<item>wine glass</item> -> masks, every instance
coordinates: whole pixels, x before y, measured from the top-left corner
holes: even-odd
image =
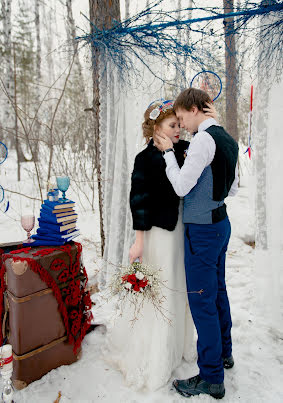
[[[26,243],[31,243],[35,241],[32,239],[31,238],[31,231],[34,227],[35,221],[35,216],[33,215],[25,215],[21,216],[21,224],[23,228],[27,233],[28,238],[23,242]]]
[[[70,184],[70,178],[67,176],[60,176],[56,177],[56,180],[58,188],[62,193],[62,197],[63,195],[61,202],[64,203],[67,201],[65,194],[65,193],[68,189]]]

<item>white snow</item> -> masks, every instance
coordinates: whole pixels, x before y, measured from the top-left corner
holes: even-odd
[[[232,226],[232,235],[227,256],[227,285],[230,299],[233,322],[233,353],[235,360],[235,367],[225,371],[225,379],[226,395],[222,402],[267,402],[278,403],[283,401],[282,378],[280,381],[280,371],[283,361],[283,344],[282,329],[279,322],[277,330],[269,328],[263,310],[258,308],[257,299],[256,278],[257,274],[253,248],[247,244],[254,240],[254,206],[251,199],[254,178],[248,175],[240,180],[242,184],[236,197],[227,199],[228,210]],[[167,385],[153,393],[136,392],[126,387],[121,374],[107,365],[101,358],[101,350],[104,344],[106,327],[102,324],[86,337],[83,343],[83,352],[81,360],[70,366],[64,366],[50,372],[40,380],[33,383],[21,391],[15,391],[15,402],[43,403],[52,402],[58,397],[59,390],[62,394],[60,403],[68,402],[141,403],[178,403],[186,400],[170,389],[174,377],[185,378],[195,375],[197,371],[196,359],[189,363],[183,362],[173,374]],[[82,234],[78,239],[83,245],[84,261],[92,284],[95,280],[95,274],[100,267],[99,250],[99,230],[98,213],[84,212],[78,206],[79,216],[79,224]],[[21,209],[33,206],[32,202],[15,195],[10,198],[11,210],[5,215],[1,212],[1,221],[0,242],[23,239],[25,235],[19,224],[19,216]],[[32,195],[33,183],[26,177],[18,184],[15,178],[15,170],[11,170],[12,154],[1,168],[1,185]],[[105,324],[110,313],[105,310],[105,305],[99,308],[99,295],[95,295],[97,305],[92,308],[96,323]],[[190,402],[213,402],[213,397],[203,396],[191,398]],[[32,208],[36,216],[39,211],[40,203]],[[3,171],[9,169],[9,181]]]

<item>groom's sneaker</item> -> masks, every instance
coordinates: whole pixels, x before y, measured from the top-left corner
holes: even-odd
[[[190,397],[196,395],[203,394],[207,394],[217,399],[220,399],[224,397],[225,393],[224,383],[218,384],[212,384],[205,381],[201,379],[199,375],[185,380],[176,380],[172,383],[178,393],[185,397]]]
[[[224,358],[223,359],[223,366],[225,369],[229,369],[233,367],[234,365],[234,360],[232,355],[230,357]]]

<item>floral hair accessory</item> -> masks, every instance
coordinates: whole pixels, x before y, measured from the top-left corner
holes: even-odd
[[[150,114],[149,117],[152,120],[156,120],[160,114],[160,108],[158,107],[154,109],[153,109]]]
[[[152,120],[156,120],[160,114],[161,112],[165,112],[166,110],[174,108],[173,107],[173,101],[171,100],[165,100],[161,99],[161,100],[154,101],[147,107],[149,107],[153,104],[161,101],[161,104],[155,108],[150,112],[149,117]]]

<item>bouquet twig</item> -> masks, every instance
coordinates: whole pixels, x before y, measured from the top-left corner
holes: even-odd
[[[125,267],[120,268],[113,276],[110,286],[111,295],[113,296],[118,295],[118,300],[121,306],[121,310],[123,315],[123,308],[125,303],[128,302],[133,306],[133,317],[132,322],[138,319],[145,302],[151,303],[156,312],[158,312],[162,315],[164,319],[170,321],[166,315],[166,311],[162,304],[166,298],[162,293],[162,287],[163,283],[160,278],[161,269],[154,269],[150,266],[139,262],[134,262],[134,263],[125,268]]]

